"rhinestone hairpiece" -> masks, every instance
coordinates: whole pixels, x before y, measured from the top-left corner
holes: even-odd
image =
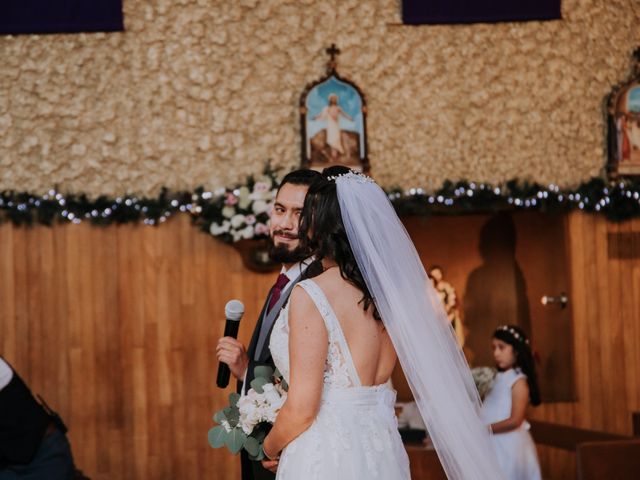
[[[529,344],[529,340],[525,338],[514,329],[513,328],[506,325],[505,325],[498,327],[497,331],[498,330],[505,331],[511,334],[515,339],[528,345]]]
[[[345,179],[354,180],[360,183],[376,183],[371,177],[367,176],[362,173],[351,171],[349,172],[337,175],[329,176],[328,175],[327,180],[331,180],[336,181],[339,179]]]

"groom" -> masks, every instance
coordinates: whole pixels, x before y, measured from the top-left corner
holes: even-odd
[[[311,259],[303,259],[299,250],[298,229],[299,218],[309,186],[320,179],[322,175],[314,170],[297,170],[289,173],[281,181],[270,218],[270,248],[269,253],[272,260],[282,264],[282,271],[270,291],[260,314],[248,349],[239,341],[230,337],[224,337],[219,340],[216,348],[218,360],[228,364],[231,372],[238,380],[238,391],[247,391],[254,376],[254,367],[262,365],[274,366],[269,347],[269,339],[273,325],[281,309],[288,299],[294,285],[300,281],[303,273],[313,276],[311,271],[306,272]],[[251,461],[244,450],[241,454],[242,480],[271,480],[275,478],[274,474],[264,468],[260,462]]]

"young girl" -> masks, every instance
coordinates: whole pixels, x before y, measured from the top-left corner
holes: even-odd
[[[482,416],[485,422],[491,425],[495,445],[500,465],[508,480],[541,480],[541,474],[535,446],[529,431],[530,426],[525,419],[525,412],[528,402],[535,406],[540,405],[540,396],[529,341],[519,327],[511,325],[500,326],[494,333],[492,341],[493,354],[498,371],[492,388],[484,400],[482,411]]]

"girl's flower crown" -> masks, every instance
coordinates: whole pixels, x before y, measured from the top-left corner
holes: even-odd
[[[502,325],[497,328],[497,331],[505,331],[507,332],[517,340],[528,345],[529,345],[529,340],[519,333],[513,328],[507,325]]]

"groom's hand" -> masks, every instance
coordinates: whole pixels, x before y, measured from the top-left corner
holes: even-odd
[[[277,471],[279,460],[270,460],[266,459],[261,461],[263,468],[273,473],[276,473]]]
[[[249,363],[249,359],[245,348],[243,344],[237,340],[231,337],[224,337],[220,338],[216,347],[216,354],[219,361],[227,364],[231,372],[237,379],[242,380]]]

